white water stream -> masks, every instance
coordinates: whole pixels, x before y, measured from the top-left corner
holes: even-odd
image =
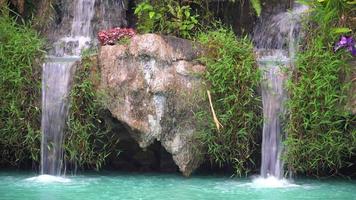
[[[43,66],[42,89],[42,118],[41,129],[42,133],[41,152],[41,174],[46,174],[58,176],[62,174],[63,156],[63,142],[69,105],[69,96],[73,74],[75,70],[74,63],[80,59],[80,55],[82,50],[90,46],[91,37],[90,35],[91,21],[94,15],[94,8],[95,0],[76,0],[73,14],[74,16],[72,23],[71,30],[68,30],[71,36],[64,36],[54,43],[54,58],[49,56],[47,61]],[[61,55],[61,57],[55,57],[55,56]]]
[[[263,113],[264,119],[263,130],[262,153],[261,176],[264,178],[274,177],[278,179],[282,178],[284,174],[283,165],[283,160],[281,157],[283,150],[282,140],[284,135],[282,125],[285,112],[284,104],[287,97],[287,93],[285,87],[285,83],[288,77],[288,71],[293,67],[298,41],[301,36],[301,22],[303,14],[307,10],[307,6],[295,5],[291,11],[282,12],[262,20],[256,27],[254,31],[254,41],[256,48],[256,52],[258,56],[258,63],[259,67],[262,72],[262,87]]]

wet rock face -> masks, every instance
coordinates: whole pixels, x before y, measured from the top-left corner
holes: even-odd
[[[139,144],[140,148],[146,148],[157,140],[171,155],[182,173],[187,176],[201,164],[200,149],[194,139],[197,133],[194,117],[194,112],[202,103],[205,90],[200,77],[206,68],[194,60],[199,56],[199,52],[190,41],[181,39],[150,34],[133,36],[129,45],[102,46],[99,53],[99,59],[101,70],[101,88],[107,95],[105,104],[115,118],[127,125],[131,135]]]

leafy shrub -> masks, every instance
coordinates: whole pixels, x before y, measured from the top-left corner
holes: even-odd
[[[207,116],[211,116],[211,111],[204,109],[196,115],[202,125],[199,138],[202,144],[207,147],[207,156],[214,162],[221,166],[226,165],[232,165],[237,175],[242,175],[248,173],[253,167],[254,161],[251,156],[257,149],[257,143],[260,126],[262,121],[261,110],[261,101],[256,92],[260,79],[260,74],[255,62],[252,43],[247,37],[238,39],[230,29],[219,28],[216,30],[205,33],[201,33],[198,37],[198,41],[205,47],[207,54],[200,59],[207,67],[207,71],[205,77],[211,91],[212,103],[217,117],[223,128],[219,132],[213,119],[214,118],[210,117],[207,125],[206,120]]]
[[[31,29],[30,24],[17,24],[15,20],[5,15],[0,16],[0,110],[0,165],[20,166],[27,163],[31,160],[35,161],[39,161],[40,149],[40,106],[41,88],[40,86],[41,68],[40,64],[44,56],[43,45],[43,41],[35,31]]]
[[[346,19],[351,7],[345,1],[333,0],[326,1],[314,2],[310,5],[313,10],[310,16],[310,21],[303,50],[297,54],[296,68],[292,78],[289,83],[290,99],[288,102],[289,118],[286,128],[287,135],[286,144],[287,150],[284,158],[289,168],[294,171],[318,175],[331,172],[336,173],[341,168],[349,165],[352,158],[356,153],[356,117],[344,109],[347,98],[347,91],[350,85],[344,81],[344,77],[350,70],[347,60],[347,55],[340,52],[334,55],[333,50],[334,41],[339,37],[339,32],[332,31],[342,26],[339,20],[341,15]]]
[[[198,31],[198,29],[208,29],[205,27],[211,26],[215,20],[211,11],[208,5],[212,2],[208,0],[195,0],[187,1],[169,0],[165,1],[161,0],[142,0],[137,6],[134,13],[138,18],[138,30],[143,33],[155,32],[174,35],[180,37],[191,39]],[[261,12],[261,5],[260,0],[250,0],[250,2],[257,15],[260,16]],[[231,2],[235,2],[235,0],[227,0]],[[200,17],[198,13],[202,14]]]
[[[198,14],[194,13],[189,4],[187,5],[182,5],[177,1],[173,0],[163,1],[155,1],[154,3],[150,3],[150,1],[146,0],[137,5],[135,13],[138,17],[138,30],[145,33],[148,32],[157,32],[165,34],[173,34],[173,35],[185,38],[190,38],[193,32],[197,29],[198,21]]]

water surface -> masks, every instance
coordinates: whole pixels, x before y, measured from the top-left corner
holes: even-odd
[[[289,199],[338,199],[343,200],[356,199],[356,181],[338,180],[324,180],[298,179],[292,184],[283,185],[282,187],[274,188],[263,187],[260,182],[256,181],[252,182],[251,179],[240,179],[218,176],[194,176],[190,178],[185,178],[178,174],[133,174],[99,173],[101,174],[90,173],[74,176],[68,176],[56,180],[46,177],[38,178],[34,173],[16,172],[0,172],[0,200],[15,200],[72,200],[76,199],[95,200],[122,200],[126,199],[139,200],[193,200],[202,199],[213,200],[217,199],[221,200],[266,199],[272,199],[276,200]]]

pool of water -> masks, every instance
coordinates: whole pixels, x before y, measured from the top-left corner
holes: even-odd
[[[36,174],[23,172],[0,172],[0,200],[72,200],[76,199],[95,200],[194,200],[202,199],[207,200],[218,200],[271,199],[275,200],[306,199],[338,199],[343,200],[356,199],[356,181],[340,180],[329,180],[297,179],[293,183],[285,181],[279,182],[274,180],[248,179],[240,179],[218,176],[194,176],[190,178],[185,178],[178,174],[129,174],[101,173],[99,174],[89,173],[81,175],[58,178],[47,176],[36,177]]]

